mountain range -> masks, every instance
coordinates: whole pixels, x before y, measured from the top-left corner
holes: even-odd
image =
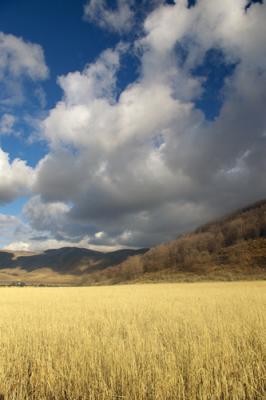
[[[144,248],[137,250],[127,249],[104,253],[92,250],[72,247],[48,250],[40,254],[23,254],[14,252],[0,251],[0,283],[4,284],[10,282],[25,282],[33,284],[75,284],[79,285],[102,284],[113,284],[130,282],[165,281],[224,280],[247,279],[265,279],[266,275],[266,200],[248,206],[222,218],[200,227],[194,231],[180,236],[170,242],[148,249]]]

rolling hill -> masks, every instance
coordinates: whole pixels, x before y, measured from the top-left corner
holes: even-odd
[[[29,253],[22,254],[14,252],[0,251],[0,282],[4,283],[8,281],[18,281],[40,283],[77,283],[84,275],[110,267],[121,263],[131,256],[138,255],[145,253],[148,249],[141,249],[137,250],[127,249],[105,253],[84,248],[68,247],[57,249],[51,249],[39,254]]]
[[[131,257],[119,265],[92,274],[87,278],[87,283],[103,282],[108,283],[117,283],[131,281],[184,281],[207,280],[266,279],[266,199],[244,208],[213,222],[200,227],[193,232],[182,235],[168,243],[163,244],[153,248],[141,255]]]

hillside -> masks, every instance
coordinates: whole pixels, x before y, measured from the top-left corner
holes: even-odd
[[[0,251],[0,283],[19,281],[32,283],[89,285],[94,284],[113,284],[137,281],[180,281],[213,280],[264,279],[266,275],[266,200],[244,208],[211,223],[202,226],[191,233],[185,234],[169,242],[150,249],[132,250],[128,249],[105,253],[92,250],[72,247],[48,250],[40,254],[15,253]]]
[[[83,248],[65,247],[58,249],[51,249],[39,254],[28,253],[15,253],[4,251],[0,251],[0,282],[4,283],[7,281],[18,281],[43,283],[79,283],[79,281],[84,275],[110,267],[121,263],[131,256],[137,255],[145,253],[148,249],[141,249],[137,250],[127,249],[104,253]]]
[[[183,235],[168,243],[152,248],[143,255],[131,257],[119,265],[90,275],[87,279],[87,283],[103,282],[108,283],[117,283],[129,281],[160,281],[164,280],[171,281],[175,280],[186,281],[220,279],[224,280],[247,279],[264,279],[266,275],[266,200],[246,207],[218,220],[203,226],[188,234]]]

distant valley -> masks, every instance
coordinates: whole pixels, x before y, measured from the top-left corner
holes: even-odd
[[[53,283],[57,284],[64,283],[79,283],[83,276],[110,267],[120,264],[128,258],[132,256],[144,254],[149,249],[141,249],[137,250],[127,249],[119,250],[105,253],[84,248],[70,247],[46,250],[45,252],[36,254],[34,253],[0,251],[0,283],[11,282],[19,282],[23,281],[31,283]]]

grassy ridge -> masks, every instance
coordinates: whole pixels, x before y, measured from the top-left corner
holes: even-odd
[[[85,399],[98,400],[122,399],[131,400],[263,400],[265,370],[266,286],[264,282],[205,283],[140,285],[82,288],[0,288],[0,390],[7,400],[81,400]]]

